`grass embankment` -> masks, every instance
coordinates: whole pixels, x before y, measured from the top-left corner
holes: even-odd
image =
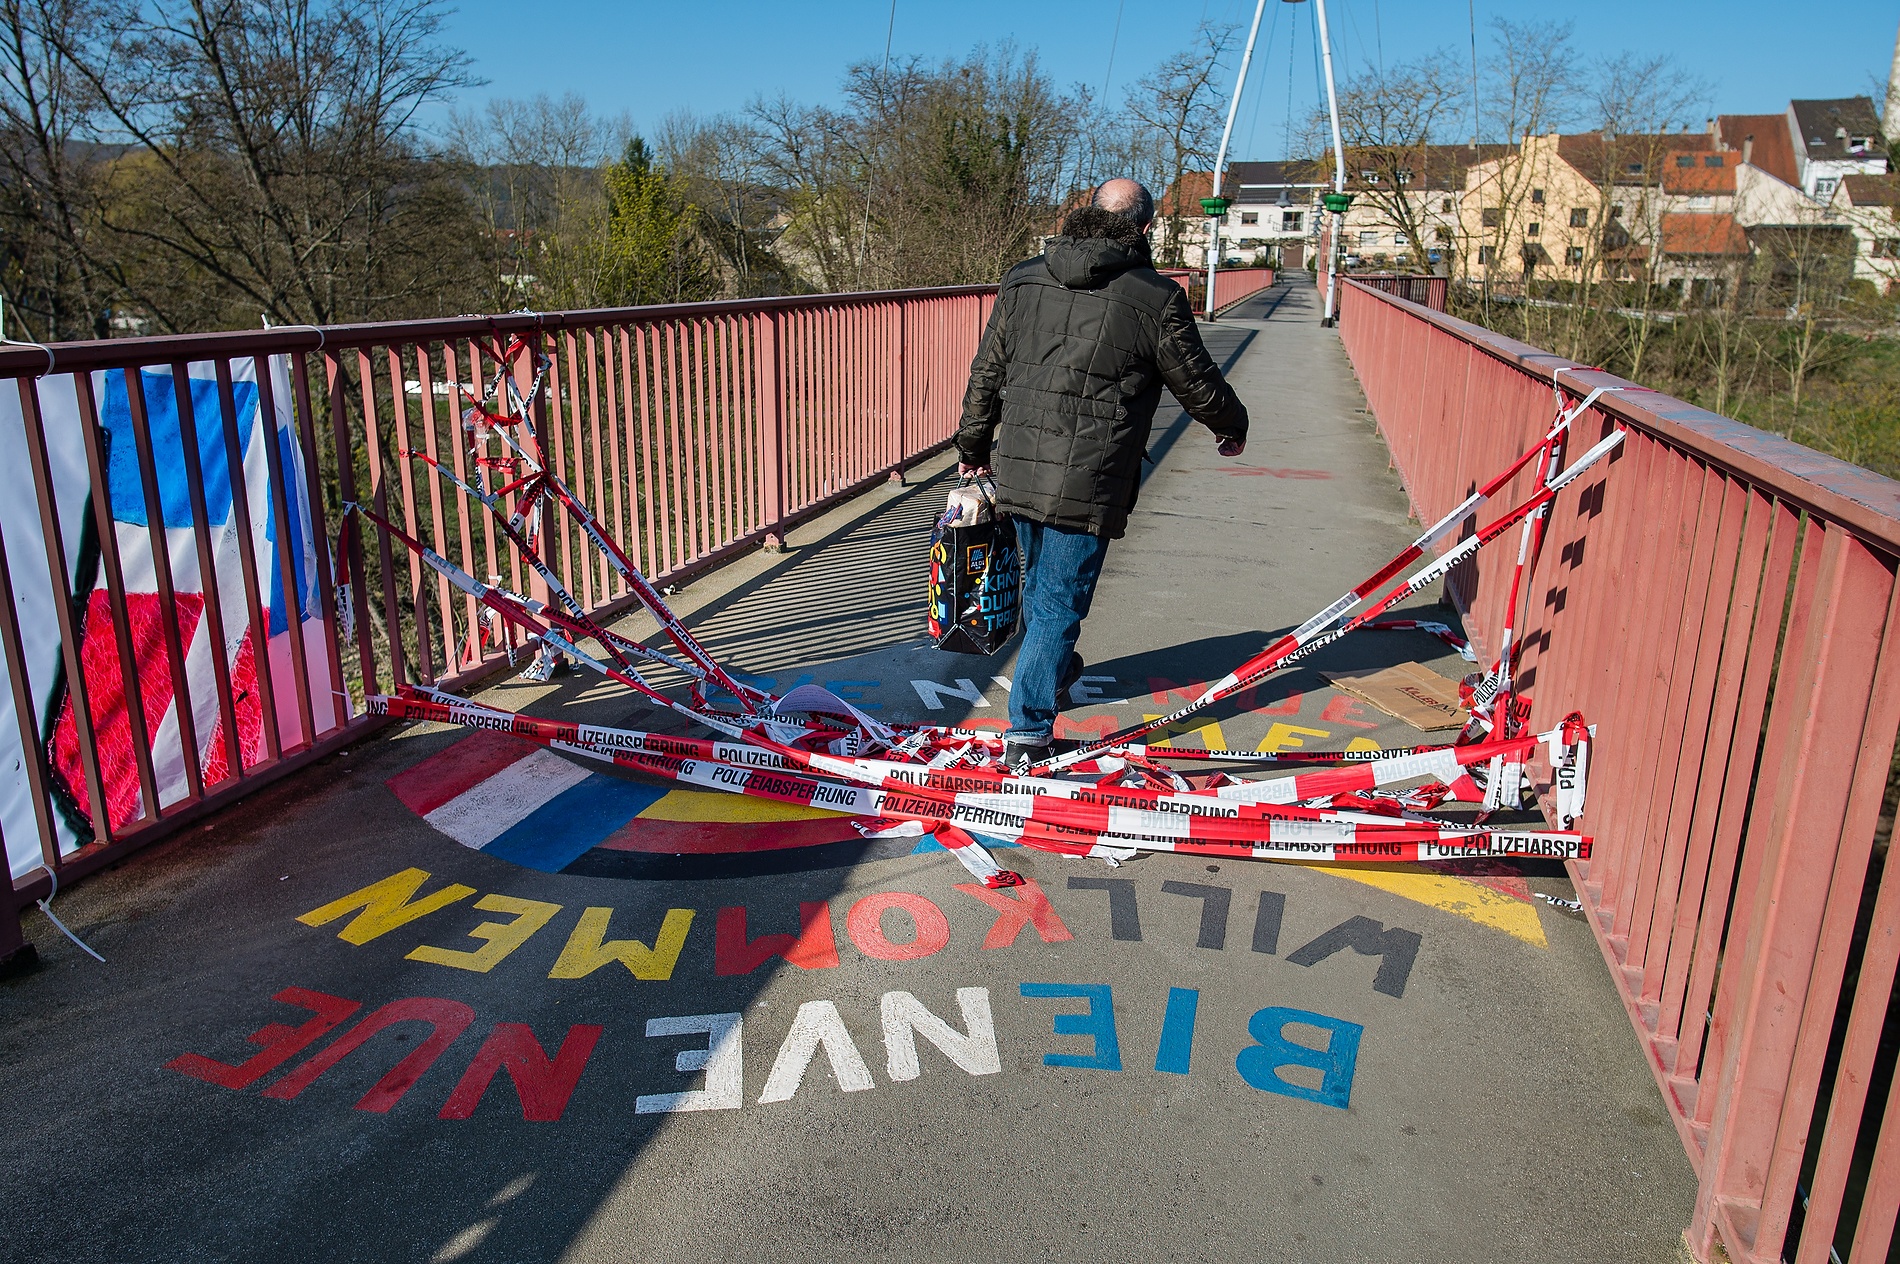
[[[1860,319],[1808,330],[1801,322],[1742,317],[1722,310],[1669,312],[1647,322],[1603,309],[1493,301],[1489,308],[1453,287],[1451,314],[1587,363],[1889,477],[1900,478],[1900,338],[1895,337],[1890,304],[1880,304]]]

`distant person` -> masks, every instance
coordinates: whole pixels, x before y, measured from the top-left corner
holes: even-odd
[[[999,511],[1014,518],[1023,561],[1025,629],[1012,680],[1004,759],[1015,771],[1050,755],[1059,694],[1079,678],[1084,664],[1073,648],[1091,604],[1109,541],[1122,537],[1137,498],[1149,432],[1164,384],[1194,418],[1212,430],[1224,457],[1242,453],[1248,428],[1248,413],[1205,349],[1183,288],[1153,269],[1149,245],[1155,205],[1148,190],[1133,179],[1117,178],[1095,189],[1090,205],[1072,212],[1041,255],[1018,264],[1006,275],[973,363],[957,439],[961,474],[994,471]]]

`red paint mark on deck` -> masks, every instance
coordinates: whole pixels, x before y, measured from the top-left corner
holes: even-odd
[[[479,729],[441,751],[387,780],[386,785],[411,811],[425,816],[540,748],[537,744],[514,735]]]

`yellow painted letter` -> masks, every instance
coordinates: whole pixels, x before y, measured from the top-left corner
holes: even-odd
[[[539,930],[561,910],[561,905],[494,894],[490,894],[477,901],[474,907],[480,910],[515,914],[512,922],[484,922],[469,932],[469,936],[490,941],[484,947],[471,951],[453,950],[425,945],[419,946],[407,954],[407,959],[432,963],[479,972],[487,972]]]
[[[635,939],[605,940],[613,909],[590,906],[583,914],[548,977],[558,979],[581,979],[611,961],[621,961],[637,980],[669,981],[684,945],[696,911],[677,907],[667,911],[652,948]]]
[[[1303,748],[1302,735],[1324,738],[1332,736],[1330,731],[1292,725],[1275,721],[1257,748],[1258,752],[1272,753],[1294,748]]]
[[[359,945],[475,893],[474,888],[458,884],[451,884],[419,900],[411,899],[430,876],[425,870],[410,868],[300,916],[296,920],[308,926],[322,926],[352,912],[362,911],[338,934],[346,942]]]

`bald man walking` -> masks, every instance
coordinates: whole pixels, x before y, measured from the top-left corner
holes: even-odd
[[[1109,541],[1122,537],[1137,497],[1148,435],[1164,384],[1193,418],[1211,429],[1224,456],[1242,452],[1248,427],[1247,411],[1207,354],[1182,287],[1155,272],[1148,247],[1155,206],[1148,190],[1131,179],[1114,179],[1096,189],[1090,205],[1072,213],[1041,255],[1013,267],[1004,281],[973,363],[957,438],[961,473],[993,471],[1000,511],[1013,517],[1024,563],[1024,631],[1011,688],[1004,760],[1016,771],[1051,755],[1059,694],[1081,674],[1082,660],[1073,650],[1095,592]]]

